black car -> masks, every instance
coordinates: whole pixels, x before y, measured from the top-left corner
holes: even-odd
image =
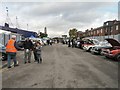
[[[19,40],[21,41],[17,41],[17,45],[21,48],[23,48],[23,43],[24,45],[25,40]]]

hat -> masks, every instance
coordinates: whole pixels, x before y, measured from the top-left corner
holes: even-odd
[[[14,35],[12,35],[11,38],[16,38],[16,36]]]

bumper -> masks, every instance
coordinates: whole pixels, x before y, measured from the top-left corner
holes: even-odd
[[[92,49],[91,52],[93,53],[100,54],[99,51]]]
[[[87,51],[89,50],[89,48],[85,47],[82,48]]]
[[[115,55],[103,52],[101,52],[101,54],[109,58],[114,58],[115,56]]]

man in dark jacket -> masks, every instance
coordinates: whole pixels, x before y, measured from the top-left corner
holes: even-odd
[[[70,38],[68,42],[68,47],[71,47],[70,42],[71,44]]]
[[[31,55],[33,47],[33,45],[32,41],[28,38],[27,38],[24,43],[23,45],[24,49],[24,56],[25,54],[24,58],[24,62],[26,65],[28,59],[28,63],[31,63]]]

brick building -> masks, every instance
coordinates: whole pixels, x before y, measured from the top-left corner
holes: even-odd
[[[113,36],[113,39],[115,35],[119,35],[119,39],[120,37],[120,21],[115,20],[111,21],[107,21],[102,24],[104,25],[93,29],[92,27],[89,31],[89,29],[85,30],[85,32],[78,31],[81,32],[77,34],[80,34],[77,36],[81,38],[86,37],[92,37],[105,36],[109,36],[107,37],[112,36]]]

